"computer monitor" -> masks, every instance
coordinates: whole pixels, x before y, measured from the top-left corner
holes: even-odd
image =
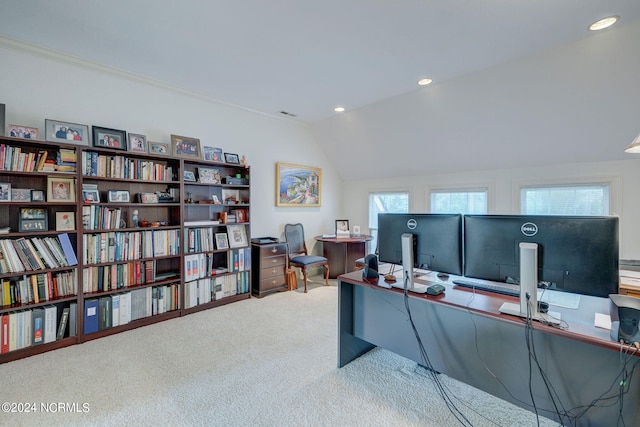
[[[466,215],[464,219],[464,275],[468,277],[503,282],[520,282],[520,242],[537,243],[537,273],[539,282],[548,282],[553,289],[587,295],[606,297],[610,294],[618,292],[619,234],[619,219],[613,216],[601,217],[593,217],[518,215]]]
[[[402,234],[410,234],[414,237],[412,242],[413,250],[414,267],[458,275],[462,275],[462,214],[416,214],[380,213],[378,217],[378,250],[380,262],[384,262],[403,265],[402,250]]]

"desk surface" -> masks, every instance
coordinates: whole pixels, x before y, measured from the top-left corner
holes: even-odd
[[[580,304],[578,310],[551,305],[551,311],[561,312],[563,324],[566,329],[536,323],[536,328],[543,332],[610,349],[616,351],[620,350],[620,344],[610,339],[610,330],[594,327],[595,313],[609,314],[609,299],[584,295],[580,295]],[[436,273],[430,272],[415,278],[416,283],[439,283],[445,286],[446,290],[443,294],[436,296],[431,296],[424,294],[409,293],[410,297],[427,300],[437,303],[472,311],[478,314],[521,325],[525,325],[525,319],[500,313],[499,308],[505,302],[517,303],[519,298],[478,290],[472,290],[455,286],[451,281],[460,277],[451,275],[447,281],[442,281],[436,277]],[[361,286],[370,286],[387,292],[404,293],[401,289],[394,288],[390,289],[378,286],[378,281],[384,283],[383,277],[364,282],[361,273],[353,272],[338,278]],[[402,268],[397,266],[395,274],[398,280],[402,280]]]
[[[373,237],[369,235],[350,235],[350,237],[343,237],[339,238],[335,237],[325,237],[321,235],[317,235],[319,236],[315,236],[315,240],[324,242],[333,243],[359,243],[369,241],[373,239]]]

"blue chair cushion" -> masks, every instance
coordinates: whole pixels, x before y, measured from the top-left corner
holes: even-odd
[[[322,263],[327,262],[327,258],[325,258],[320,256],[304,255],[300,255],[302,256],[297,256],[292,258],[289,262],[300,265],[308,265]]]

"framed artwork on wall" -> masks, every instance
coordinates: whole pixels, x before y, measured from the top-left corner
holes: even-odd
[[[321,169],[314,167],[296,165],[284,163],[276,163],[276,206],[281,207],[321,207]]]

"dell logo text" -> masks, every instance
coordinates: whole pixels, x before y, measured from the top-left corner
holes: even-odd
[[[525,223],[521,226],[521,231],[524,235],[529,236],[533,236],[538,233],[538,228],[536,224],[529,222]]]
[[[416,229],[417,225],[417,221],[414,219],[409,219],[407,222],[407,227],[411,230],[412,230]]]

